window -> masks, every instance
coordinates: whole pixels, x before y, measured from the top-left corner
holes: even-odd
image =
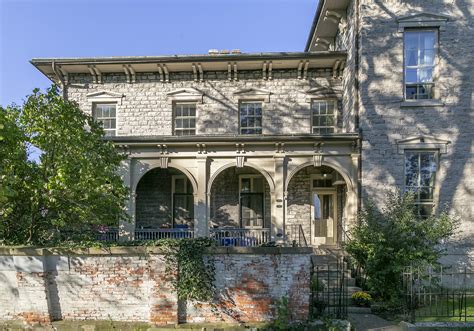
[[[196,103],[175,103],[174,106],[174,135],[181,136],[196,135]]]
[[[312,114],[312,134],[320,134],[335,133],[335,114],[336,116],[335,107],[336,101],[332,100],[313,100],[311,104]]]
[[[193,193],[193,189],[191,183],[186,176],[178,175],[172,177],[173,182],[172,183],[173,227],[178,228],[187,228],[193,226],[194,208]]]
[[[240,214],[242,227],[253,229],[261,229],[264,225],[264,178],[258,175],[245,175],[240,177]]]
[[[240,102],[240,134],[262,134],[262,103],[258,102]]]
[[[434,75],[436,52],[436,42],[437,37],[436,30],[405,30],[404,35],[405,92],[405,98],[408,100],[433,99],[434,81]]]
[[[434,196],[435,180],[437,167],[436,156],[435,152],[405,151],[405,191],[414,192],[417,206],[420,216],[426,216],[431,215],[433,211],[434,201]]]
[[[105,133],[105,136],[116,136],[116,104],[95,104],[93,111],[93,116],[95,120],[101,123]]]

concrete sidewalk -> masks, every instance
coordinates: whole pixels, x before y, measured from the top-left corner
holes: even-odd
[[[399,331],[400,327],[395,324],[373,314],[368,313],[366,314],[349,314],[348,319],[351,323],[352,326],[355,331]]]

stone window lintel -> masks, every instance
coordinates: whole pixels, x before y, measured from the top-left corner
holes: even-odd
[[[398,25],[398,32],[403,33],[406,28],[437,28],[441,31],[445,31],[446,22],[450,20],[449,16],[430,13],[425,12],[415,14],[401,17],[397,19]]]

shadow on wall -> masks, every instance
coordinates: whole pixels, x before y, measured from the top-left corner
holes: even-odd
[[[469,7],[473,5],[467,0],[458,0],[446,5],[449,9],[447,13],[459,13],[463,15],[447,22],[446,31],[440,31],[439,45],[440,69],[440,78],[437,84],[441,101],[447,103],[445,107],[400,108],[399,104],[403,99],[403,34],[398,32],[397,18],[419,12],[432,12],[431,2],[422,0],[389,4],[381,0],[376,0],[373,4],[366,7],[365,13],[377,11],[377,15],[366,15],[363,22],[369,30],[362,30],[361,45],[361,63],[360,98],[361,104],[360,125],[363,132],[364,143],[363,150],[363,177],[380,184],[372,186],[366,181],[363,187],[363,198],[369,197],[377,201],[383,201],[384,189],[387,185],[402,188],[404,184],[404,164],[403,155],[398,154],[396,148],[396,140],[418,135],[444,136],[453,142],[448,148],[449,154],[440,158],[440,163],[445,175],[440,184],[439,207],[447,206],[467,222],[472,222],[472,211],[469,205],[474,200],[474,193],[468,185],[466,174],[473,161],[472,148],[473,133],[472,128],[472,57],[468,56],[473,41],[458,42],[472,35],[473,17]],[[467,242],[471,234],[459,235],[457,240]],[[458,198],[460,194],[464,194],[462,201]],[[369,27],[385,27],[380,29],[374,29]]]

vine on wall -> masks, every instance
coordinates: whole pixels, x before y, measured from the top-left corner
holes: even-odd
[[[166,271],[169,275],[176,275],[176,277],[172,277],[173,281],[173,285],[178,295],[178,299],[185,300],[192,300],[209,302],[213,299],[215,291],[215,269],[214,260],[210,255],[205,256],[206,248],[216,245],[213,239],[207,238],[197,238],[193,239],[166,239],[158,241],[158,246],[162,247],[165,253]]]

